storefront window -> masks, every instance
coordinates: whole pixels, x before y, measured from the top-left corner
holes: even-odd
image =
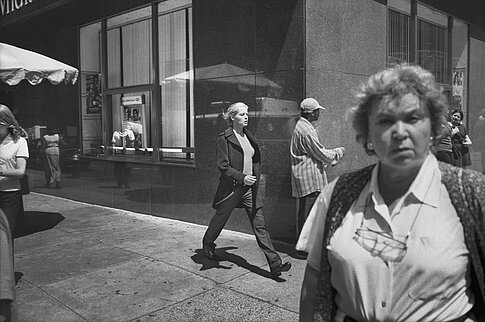
[[[108,155],[142,156],[155,161],[174,159],[194,160],[194,80],[192,40],[192,7],[191,0],[169,0],[158,3],[157,8],[158,49],[153,48],[152,29],[152,6],[146,7],[125,13],[106,19],[106,47],[102,48],[102,22],[80,28],[81,61],[84,63],[82,83],[83,117],[85,147],[93,145],[89,138],[95,135],[97,147],[103,146],[103,152]],[[153,75],[153,55],[156,49],[158,56],[159,89],[153,82],[157,75]],[[102,50],[106,50],[106,66],[101,65]],[[157,101],[153,103],[153,97],[157,97]],[[154,143],[158,149],[154,153]],[[103,102],[103,89],[105,102]]]
[[[150,123],[151,97],[150,92],[139,92],[137,93],[129,93],[112,95],[110,100],[111,102],[111,112],[113,133],[112,133],[109,151],[115,155],[127,155],[150,156],[153,151],[150,139]]]
[[[438,83],[445,84],[449,84],[450,74],[448,63],[448,19],[446,15],[433,9],[417,3],[416,12],[416,30],[415,34],[411,34],[412,30],[411,21],[411,0],[390,0],[389,3],[390,8],[388,12],[388,38],[387,59],[389,64],[397,63],[410,62],[415,63],[432,72],[435,76]],[[414,53],[411,44],[415,41],[416,44]]]
[[[108,31],[107,40],[108,45],[107,52],[108,88],[112,88],[137,85],[147,84],[151,82],[152,58],[151,43],[151,8],[147,7],[108,19],[107,24]]]
[[[417,43],[417,64],[430,71],[434,74],[437,82],[444,84],[449,82],[448,79],[449,74],[448,69],[448,52],[447,48],[448,44],[447,37],[447,29],[422,20],[418,20]]]
[[[389,10],[388,15],[388,24],[389,22],[388,31],[388,64],[398,63],[409,62],[410,41],[409,32],[409,16],[394,10]]]
[[[160,118],[161,150],[159,154],[161,158],[193,158],[192,147],[194,140],[193,122],[194,114],[193,104],[194,81],[192,42],[192,29],[191,25],[192,17],[191,1],[183,1],[173,0],[160,3],[158,7],[159,61],[159,73],[161,91]]]
[[[108,109],[104,115],[108,118],[105,123],[107,135],[105,147],[105,151],[110,155],[135,157],[152,158],[153,152],[151,125],[152,101],[152,92],[145,89],[152,83],[152,54],[151,7],[145,7],[140,9],[123,14],[107,19],[106,23],[107,29],[107,64],[106,68],[107,74],[107,93],[108,101],[106,105]]]
[[[102,97],[100,53],[101,43],[101,23],[99,22],[80,28],[80,40],[81,70],[80,85],[81,83],[81,110],[82,142],[82,149],[85,155],[96,155],[102,152],[100,148],[102,144]]]

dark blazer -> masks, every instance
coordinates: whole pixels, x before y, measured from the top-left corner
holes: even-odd
[[[221,173],[219,180],[219,184],[212,205],[215,210],[222,202],[230,197],[234,193],[234,189],[238,186],[243,186],[243,181],[245,176],[243,173],[243,151],[241,146],[231,127],[220,133],[217,139],[217,148],[216,152],[217,158],[217,166]],[[252,159],[253,163],[253,174],[257,179],[256,183],[251,187],[253,200],[253,209],[261,208],[262,204],[258,194],[261,171],[261,155],[259,145],[255,136],[250,131],[245,128],[244,132],[255,151]]]

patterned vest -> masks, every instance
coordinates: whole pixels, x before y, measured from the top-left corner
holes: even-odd
[[[475,299],[474,309],[478,320],[485,315],[485,224],[484,216],[485,204],[485,176],[477,172],[451,166],[445,163],[439,162],[439,166],[442,176],[442,182],[445,186],[450,196],[451,201],[456,210],[463,228],[466,246],[469,252],[472,265],[472,282],[471,286]],[[314,321],[334,321],[337,308],[335,301],[335,290],[330,283],[331,269],[327,256],[327,247],[331,238],[342,222],[354,201],[356,200],[371,177],[375,164],[351,173],[343,174],[337,181],[331,197],[325,224],[320,269],[320,275],[314,307]]]

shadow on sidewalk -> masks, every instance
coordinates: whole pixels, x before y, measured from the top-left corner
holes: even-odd
[[[50,229],[54,227],[66,218],[59,213],[50,212],[32,211],[26,211],[23,215],[19,217],[17,225],[15,231],[14,237],[17,238],[29,235],[38,232]]]
[[[148,202],[160,204],[174,203],[183,204],[188,204],[194,202],[187,197],[187,192],[183,186],[163,186],[161,187],[156,187],[140,189],[133,189],[125,191],[126,198],[131,201],[141,203],[146,203]]]
[[[264,270],[257,266],[251,264],[246,261],[243,257],[227,252],[229,250],[238,249],[238,247],[230,246],[229,247],[217,248],[216,251],[217,255],[221,258],[221,261],[216,261],[210,260],[203,255],[202,249],[195,249],[195,255],[191,256],[191,258],[195,263],[203,265],[200,270],[202,271],[214,268],[223,269],[232,269],[228,266],[221,265],[221,262],[226,261],[233,263],[238,266],[248,270],[263,277],[275,280],[275,281],[282,282],[287,281],[280,277],[276,277],[271,274],[271,272]]]

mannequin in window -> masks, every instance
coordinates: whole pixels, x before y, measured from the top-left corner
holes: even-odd
[[[130,147],[134,147],[135,135],[131,126],[128,122],[124,122],[123,125],[123,130],[121,131],[114,131],[112,138],[112,143],[116,146]]]

